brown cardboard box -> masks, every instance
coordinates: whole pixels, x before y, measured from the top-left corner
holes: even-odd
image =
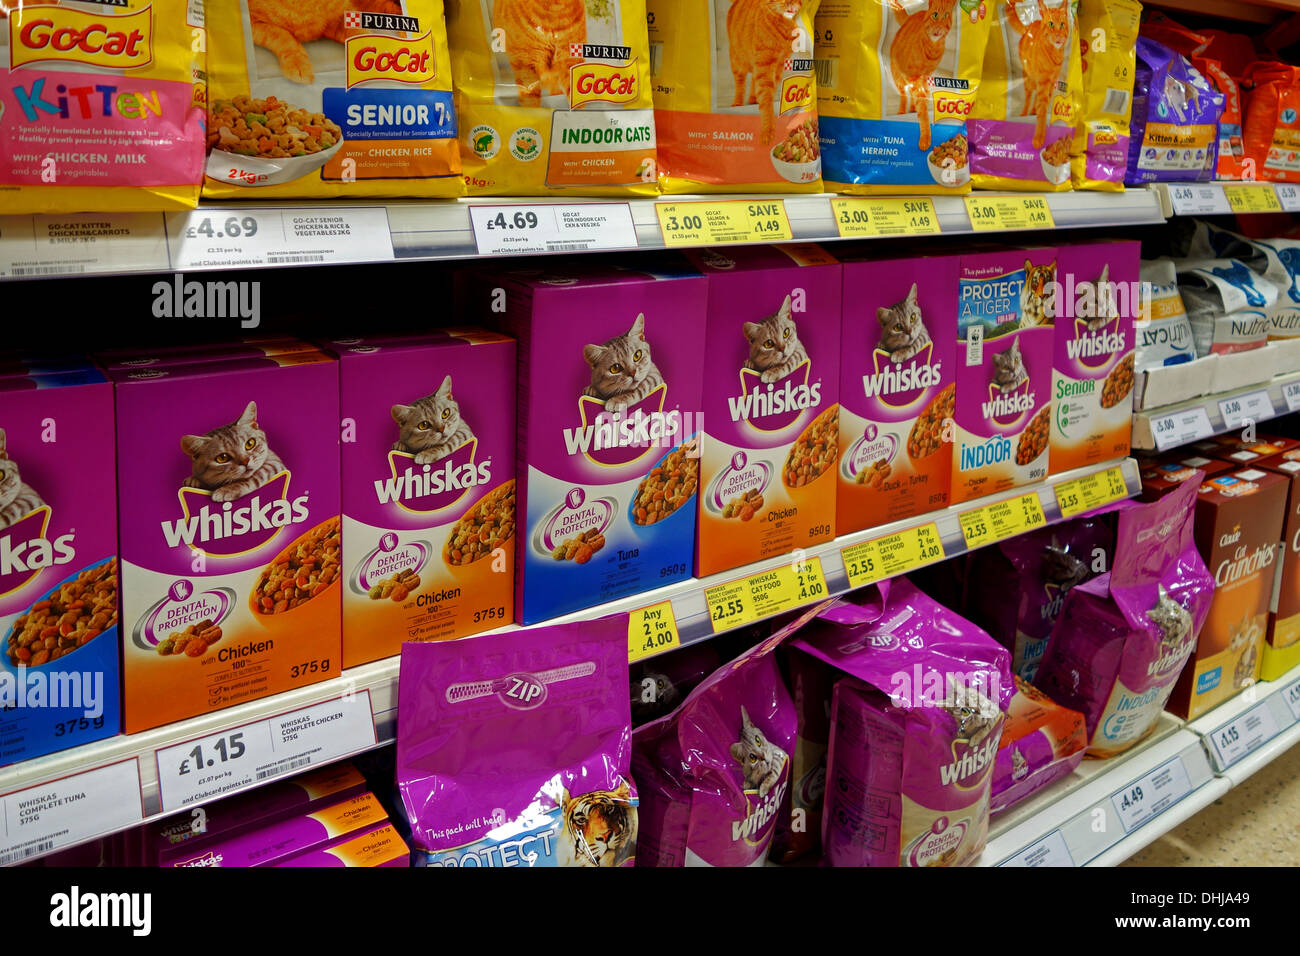
[[[1262,459],[1258,464],[1259,468],[1278,472],[1289,478],[1289,494],[1273,597],[1269,618],[1261,677],[1266,680],[1275,680],[1300,662],[1300,459],[1300,453],[1292,451]]]
[[[1231,470],[1233,466],[1229,463],[1218,459],[1205,457],[1180,451],[1163,456],[1140,468],[1142,490],[1138,500],[1147,502],[1157,500],[1193,476],[1197,471],[1201,472],[1203,481]]]

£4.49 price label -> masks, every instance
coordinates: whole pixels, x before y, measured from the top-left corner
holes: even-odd
[[[790,241],[793,235],[783,200],[723,200],[714,201],[658,202],[655,207],[665,245],[670,247],[749,242]]]
[[[1111,796],[1111,803],[1126,834],[1131,832],[1168,808],[1191,792],[1192,785],[1181,756],[1176,756],[1167,762]]]
[[[671,602],[666,601],[652,606],[632,611],[629,615],[628,636],[629,662],[633,662],[655,654],[659,654],[680,646],[680,639]]]

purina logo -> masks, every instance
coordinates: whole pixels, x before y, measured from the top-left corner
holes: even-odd
[[[420,27],[418,18],[409,16],[373,13],[360,11],[344,11],[344,27],[348,29],[419,33]]]
[[[626,46],[576,43],[570,43],[570,57],[591,60],[610,60],[624,62],[630,61],[632,57],[631,48]]]

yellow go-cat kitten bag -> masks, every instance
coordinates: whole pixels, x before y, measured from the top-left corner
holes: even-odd
[[[1081,76],[1076,0],[988,0],[992,22],[981,82],[969,127],[972,182],[975,188],[1032,191],[1065,191],[1071,188],[1070,152],[1075,132]]]
[[[1074,189],[1123,191],[1128,152],[1133,87],[1136,70],[1136,45],[1142,8],[1138,0],[1081,0],[1078,11],[1082,56],[1081,110],[1071,150],[1071,171]]]
[[[661,185],[669,193],[776,192],[821,192],[822,182],[813,53],[813,22],[820,0],[648,0]]]
[[[463,194],[456,113],[454,106],[442,0],[205,0],[209,25],[209,78],[208,155],[202,195],[212,198],[451,197]]]
[[[458,105],[461,113],[465,179],[470,195],[656,195],[656,145],[644,0],[448,0],[448,24]]]

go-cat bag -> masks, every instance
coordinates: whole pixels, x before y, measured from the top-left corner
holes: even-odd
[[[1136,0],[1079,0],[1078,15],[1082,56],[1081,110],[1071,150],[1071,174],[1074,188],[1122,192],[1127,159],[1134,75],[1136,65],[1135,46],[1142,7]]]

